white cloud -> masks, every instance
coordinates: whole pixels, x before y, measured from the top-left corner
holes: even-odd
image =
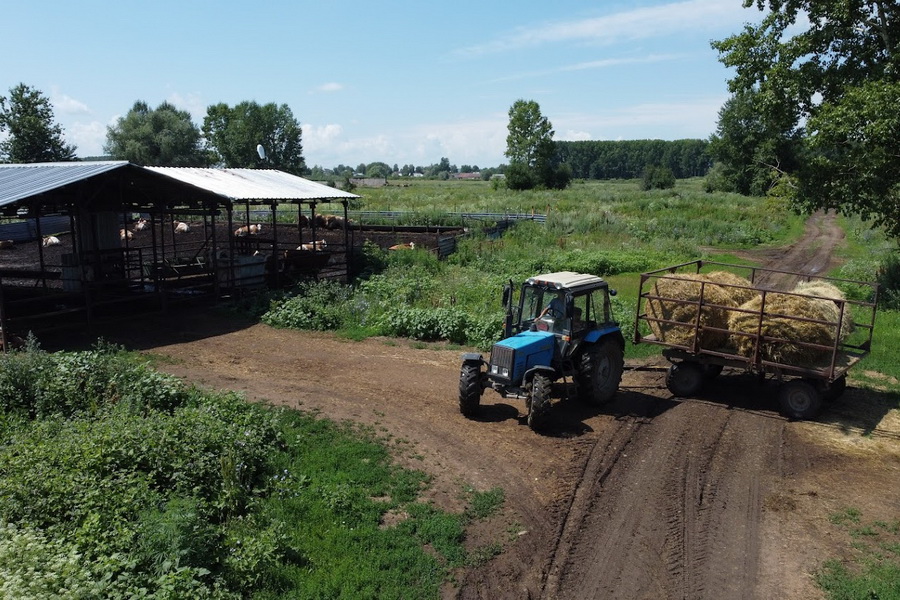
[[[495,166],[504,160],[503,154],[506,148],[508,118],[506,114],[475,120],[460,121],[448,123],[435,123],[418,126],[407,134],[406,146],[414,148],[414,159],[406,162],[415,162],[415,164],[430,164],[438,162],[442,157],[447,157],[452,164],[466,164],[484,166]]]
[[[560,141],[585,141],[593,139],[589,132],[579,130],[579,131],[569,129],[560,135],[558,135],[556,139]]]
[[[640,8],[599,17],[545,23],[532,27],[520,28],[509,34],[483,44],[466,47],[456,51],[457,55],[471,57],[552,43],[576,42],[609,45],[635,40],[654,38],[679,33],[685,30],[697,31],[702,30],[732,29],[754,18],[759,14],[743,8],[740,2],[726,2],[722,0],[688,0],[651,7]]]
[[[331,167],[340,164],[355,165],[362,162],[384,161],[389,164],[403,164],[428,165],[438,162],[441,157],[446,157],[454,164],[476,164],[480,166],[494,166],[502,162],[506,144],[507,118],[505,114],[478,120],[424,124],[405,129],[392,129],[390,133],[378,132],[357,135],[354,129],[346,130],[340,125],[317,126],[309,124],[303,124],[304,152],[307,164]]]
[[[493,80],[495,82],[511,81],[528,78],[545,76],[563,72],[570,72],[614,67],[626,65],[643,64],[649,64],[666,61],[677,60],[684,57],[684,55],[668,54],[659,55],[653,54],[649,56],[621,58],[603,59],[592,61],[587,61],[545,70],[528,72],[511,75]]]
[[[66,140],[76,146],[76,152],[79,157],[98,156],[103,154],[103,146],[106,141],[107,126],[99,121],[92,121],[88,122],[76,122],[65,128],[65,134]]]
[[[554,125],[567,132],[592,132],[591,139],[638,139],[642,137],[667,139],[688,138],[705,138],[714,132],[718,118],[718,112],[728,96],[723,95],[669,103],[646,103],[589,114],[571,113],[557,116],[553,120]]]
[[[328,82],[323,84],[316,87],[313,91],[319,93],[332,93],[344,90],[344,85],[336,82]]]
[[[189,93],[185,95],[178,92],[171,92],[166,100],[180,110],[187,110],[191,115],[194,121],[201,123],[207,112],[207,107],[198,93]]]
[[[338,124],[328,124],[321,126],[306,123],[301,125],[302,133],[302,141],[305,150],[315,152],[328,148],[339,141],[343,131],[343,127]]]
[[[86,115],[92,112],[86,104],[71,97],[65,94],[62,94],[54,90],[51,100],[55,111],[61,114],[70,115]]]

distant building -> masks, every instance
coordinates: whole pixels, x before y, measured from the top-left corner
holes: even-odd
[[[451,177],[456,179],[467,180],[481,180],[481,172],[474,172],[472,173],[460,173],[452,174]]]
[[[353,177],[355,178],[350,178],[350,182],[354,185],[358,187],[366,187],[377,188],[385,186],[387,183],[387,178],[376,178],[358,177],[360,178]]]

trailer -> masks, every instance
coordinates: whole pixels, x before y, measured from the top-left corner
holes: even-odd
[[[790,418],[809,419],[818,415],[824,402],[838,398],[845,390],[848,371],[868,354],[871,348],[879,289],[875,283],[710,261],[697,260],[640,274],[633,342],[664,346],[663,355],[670,363],[666,378],[667,388],[678,397],[690,397],[699,393],[707,381],[719,375],[725,367],[757,374],[761,379],[772,378],[778,383],[778,399],[782,413]],[[794,296],[825,302],[836,316],[829,317],[789,314],[776,301]],[[794,292],[795,282],[823,282],[851,292],[843,299]],[[831,333],[829,341],[804,339],[784,332],[811,326]],[[692,279],[693,293],[687,297],[677,297],[664,291],[673,280],[679,282]],[[711,282],[701,276],[714,272],[738,275],[746,284]],[[732,324],[734,315],[740,315],[743,326],[738,330],[709,318],[715,311],[726,311]],[[753,296],[753,301],[736,306],[722,297]],[[803,361],[793,356],[784,358],[779,350],[788,347],[801,351]]]

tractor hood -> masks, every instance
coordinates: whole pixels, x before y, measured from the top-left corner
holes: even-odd
[[[532,351],[538,351],[542,349],[552,349],[555,344],[556,337],[553,333],[545,331],[524,331],[516,335],[497,342],[496,345],[502,346],[516,350],[528,349]]]
[[[537,331],[526,331],[498,342],[493,346],[489,367],[489,376],[504,383],[517,385],[521,384],[526,373],[534,367],[539,366],[547,367],[551,365],[556,347],[556,337],[553,333]]]

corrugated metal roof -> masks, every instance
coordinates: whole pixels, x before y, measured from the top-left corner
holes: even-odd
[[[351,199],[360,197],[353,194],[277,170],[259,169],[222,169],[179,167],[145,167],[150,170],[217,194],[235,201],[322,201]]]
[[[0,207],[39,194],[128,165],[128,161],[99,161],[91,162],[28,163],[24,164],[0,164]]]

